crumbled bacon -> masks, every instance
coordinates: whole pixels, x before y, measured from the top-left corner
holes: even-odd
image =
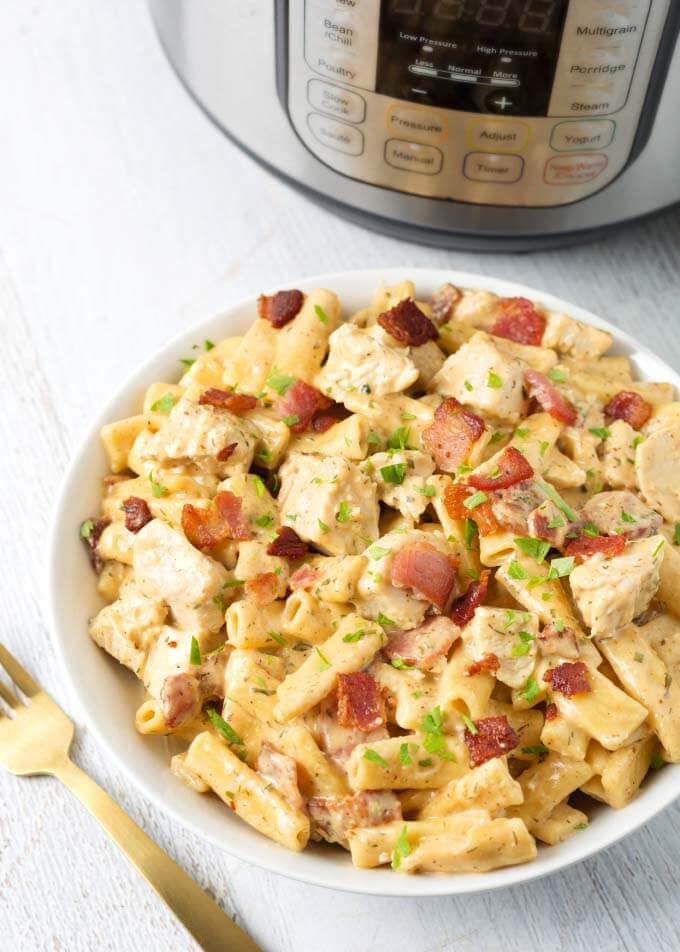
[[[125,526],[128,531],[135,533],[139,532],[152,518],[152,514],[146,501],[140,497],[132,496],[124,500],[122,504],[122,508],[125,513]]]
[[[489,652],[483,656],[480,660],[474,662],[467,668],[467,676],[474,676],[484,671],[496,672],[500,667],[500,662],[496,654]]]
[[[620,419],[625,421],[636,430],[640,429],[649,419],[653,411],[652,405],[641,397],[638,393],[629,391],[621,391],[611,398],[604,408],[605,415],[609,420]]]
[[[541,344],[546,325],[546,318],[539,313],[533,303],[525,298],[518,297],[514,298],[503,298],[498,301],[498,309],[496,319],[489,333],[493,335],[511,340],[521,344],[537,346]]]
[[[476,489],[490,491],[505,489],[530,478],[534,475],[534,471],[522,453],[514,447],[508,446],[502,452],[497,462],[498,475],[471,474],[467,483]]]
[[[307,589],[314,586],[321,576],[320,570],[310,565],[305,564],[301,566],[289,577],[289,586],[291,590],[302,589]]]
[[[577,419],[577,413],[575,408],[570,402],[546,376],[538,371],[530,369],[524,372],[524,382],[530,397],[536,400],[543,410],[561,422],[573,426]]]
[[[397,632],[390,637],[382,652],[388,660],[399,659],[411,666],[415,666],[422,670],[428,670],[437,658],[447,654],[451,646],[460,636],[460,629],[449,618],[438,616],[427,620],[421,625],[413,629]]]
[[[244,583],[244,593],[250,598],[259,606],[263,607],[272,603],[276,598],[278,583],[278,576],[273,572],[260,573]]]
[[[199,549],[211,548],[227,539],[245,540],[250,538],[250,533],[242,512],[242,499],[228,491],[218,492],[215,497],[213,506],[199,508],[189,504],[184,505],[182,511],[182,528],[188,540]]]
[[[456,569],[460,559],[456,556],[447,556],[427,542],[413,542],[399,549],[394,556],[391,569],[391,581],[395,587],[403,589],[410,588],[416,597],[428,601],[440,612],[444,612],[450,601],[456,595],[457,583]]]
[[[551,685],[552,689],[570,698],[578,694],[587,693],[592,690],[588,676],[588,670],[584,662],[578,661],[574,662],[565,662],[545,672],[542,679]]]
[[[348,845],[347,835],[354,829],[360,827],[379,826],[402,818],[401,805],[393,791],[363,791],[342,797],[330,796],[312,797],[306,802],[312,826],[312,838],[317,840],[322,839],[331,843],[338,843],[344,846]]]
[[[454,307],[462,297],[462,292],[450,283],[444,283],[432,296],[429,302],[432,319],[436,325],[440,325],[446,322],[451,317]]]
[[[485,428],[484,422],[480,417],[466,409],[457,399],[450,397],[443,400],[435,410],[433,423],[424,430],[422,436],[422,444],[433,457],[438,468],[443,472],[452,473],[467,459],[474,443],[480,438]]]
[[[373,677],[367,672],[360,671],[347,674],[338,674],[337,681],[338,721],[344,727],[355,727],[364,732],[372,731],[384,725],[386,720],[385,705],[381,692],[380,687]]]
[[[420,346],[431,340],[436,340],[438,336],[438,330],[410,297],[401,301],[389,310],[379,315],[378,322],[393,338],[403,345],[414,346]]]
[[[223,409],[231,412],[235,414],[239,414],[252,409],[257,405],[257,398],[251,395],[236,393],[232,391],[227,391],[214,387],[206,390],[199,396],[199,405],[209,405],[219,409]]]
[[[290,430],[297,433],[303,432],[309,425],[316,413],[327,408],[331,405],[331,401],[319,391],[301,380],[297,380],[289,387],[284,396],[277,401],[276,410],[281,419],[294,418],[294,422],[289,423]]]
[[[545,712],[545,721],[552,721],[558,718],[559,712],[557,707],[555,703],[550,703],[546,705]]]
[[[342,404],[334,403],[326,410],[322,410],[317,412],[312,419],[311,424],[311,428],[314,432],[321,433],[325,432],[340,421],[348,416],[348,412]]]
[[[265,740],[261,746],[256,763],[256,768],[259,774],[273,786],[291,808],[304,811],[304,800],[300,792],[298,783],[297,764],[293,758],[278,751]]]
[[[276,538],[269,545],[266,551],[268,555],[284,557],[294,559],[302,558],[308,553],[308,544],[298,536],[298,535],[291,527],[285,526],[278,529]]]
[[[582,535],[577,538],[569,541],[564,551],[566,556],[573,556],[582,560],[599,553],[606,558],[611,558],[619,555],[624,551],[626,540],[623,535],[599,536],[592,537],[586,535]]]
[[[164,719],[168,727],[175,728],[193,718],[200,711],[201,699],[198,678],[184,671],[167,676],[163,683],[161,691],[162,708]]]
[[[87,536],[83,535],[82,530],[80,536],[88,551],[88,556],[93,569],[98,574],[102,571],[103,565],[103,561],[98,552],[97,546],[102,533],[112,520],[107,517],[96,519],[86,521],[93,523]]]
[[[304,297],[301,291],[294,289],[278,291],[272,296],[260,295],[257,302],[258,316],[270,322],[274,328],[281,328],[291,321],[299,312],[303,304]]]
[[[499,526],[488,501],[469,509],[464,506],[464,501],[474,494],[472,489],[464,483],[452,483],[446,486],[444,497],[445,508],[452,519],[461,520],[468,518],[472,519],[477,525],[481,535],[487,535],[496,532]]]
[[[483,569],[478,580],[473,580],[469,585],[465,593],[453,603],[450,613],[450,617],[455,624],[462,627],[472,619],[476,610],[486,597],[491,570]]]
[[[226,462],[231,456],[236,449],[238,445],[237,443],[230,443],[217,452],[216,459],[220,462]]]
[[[470,766],[474,768],[493,758],[502,756],[515,748],[519,743],[519,737],[509,724],[506,715],[499,715],[475,720],[474,725],[477,733],[472,733],[467,727],[464,732],[464,740],[468,749]]]

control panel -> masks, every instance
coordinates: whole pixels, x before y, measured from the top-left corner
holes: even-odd
[[[599,191],[621,172],[629,159],[671,0],[484,0],[289,0],[288,108],[291,120],[304,143],[322,162],[353,179],[407,193],[479,204],[543,207],[572,203]]]

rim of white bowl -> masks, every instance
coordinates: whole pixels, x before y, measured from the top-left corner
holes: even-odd
[[[100,426],[112,419],[115,405],[134,388],[151,383],[147,376],[155,362],[167,358],[168,368],[173,364],[173,356],[202,334],[207,325],[229,320],[230,314],[253,304],[259,293],[272,293],[276,288],[238,298],[221,311],[191,323],[186,329],[172,337],[134,369],[89,424],[63,477],[53,512],[48,541],[45,586],[49,626],[59,665],[92,733],[136,789],[179,824],[243,862],[312,885],[354,893],[395,898],[448,896],[485,892],[526,883],[563,870],[615,844],[651,820],[680,796],[680,765],[667,765],[655,780],[655,785],[617,814],[625,821],[618,830],[599,835],[595,824],[579,835],[580,847],[565,859],[556,847],[541,848],[538,860],[481,874],[448,874],[405,876],[383,870],[353,868],[348,856],[342,865],[328,860],[305,862],[305,853],[291,853],[271,842],[271,855],[254,856],[245,849],[213,834],[193,818],[164,801],[155,785],[136,773],[117,744],[98,723],[96,711],[83,699],[77,667],[65,651],[57,609],[60,545],[67,527],[60,524],[72,484],[78,482],[78,473],[92,446],[98,443]],[[555,296],[526,285],[485,275],[443,268],[409,268],[404,266],[332,272],[278,283],[278,287],[294,287],[304,290],[368,281],[372,287],[410,279],[431,291],[447,280],[459,287],[493,291],[504,296],[523,296],[613,334],[614,347],[651,360],[663,373],[662,378],[680,390],[680,375],[633,336],[587,310]],[[264,840],[258,832],[247,828],[253,839]],[[86,622],[83,618],[83,636],[87,637]]]

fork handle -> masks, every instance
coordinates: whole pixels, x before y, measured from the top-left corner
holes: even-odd
[[[262,952],[259,948],[222,910],[124,811],[106,792],[70,759],[67,758],[52,771],[79,799],[173,912],[178,919],[206,952]]]

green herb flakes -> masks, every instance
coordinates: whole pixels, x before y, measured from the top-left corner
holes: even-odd
[[[471,510],[488,501],[488,497],[486,493],[481,490],[479,490],[463,501],[463,506],[468,509]]]
[[[174,406],[176,401],[174,395],[168,392],[153,403],[150,408],[152,412],[157,412],[165,415],[169,414]]]
[[[376,751],[368,747],[363,753],[363,759],[376,764],[384,768],[389,768],[388,762]]]
[[[531,557],[539,564],[543,562],[551,547],[549,542],[529,537],[515,537],[514,542],[515,546],[524,554]]]
[[[407,467],[405,463],[397,463],[380,468],[380,473],[383,480],[387,483],[399,485],[402,484],[405,476]]]
[[[190,657],[189,655],[190,664],[196,666],[202,663],[201,653],[199,644],[196,638],[192,635],[190,647]]]
[[[289,375],[280,373],[275,366],[266,379],[266,385],[277,392],[281,396],[285,394],[290,387],[295,381],[295,378]]]
[[[316,304],[314,306],[314,311],[319,321],[324,325],[329,325],[329,318],[324,309],[320,305]]]
[[[243,741],[230,724],[221,717],[215,708],[210,707],[205,711],[211,723],[216,730],[230,744],[239,745],[243,745]]]
[[[406,823],[402,828],[397,840],[392,854],[391,867],[396,870],[400,867],[402,859],[411,854],[411,847],[408,839]]]

